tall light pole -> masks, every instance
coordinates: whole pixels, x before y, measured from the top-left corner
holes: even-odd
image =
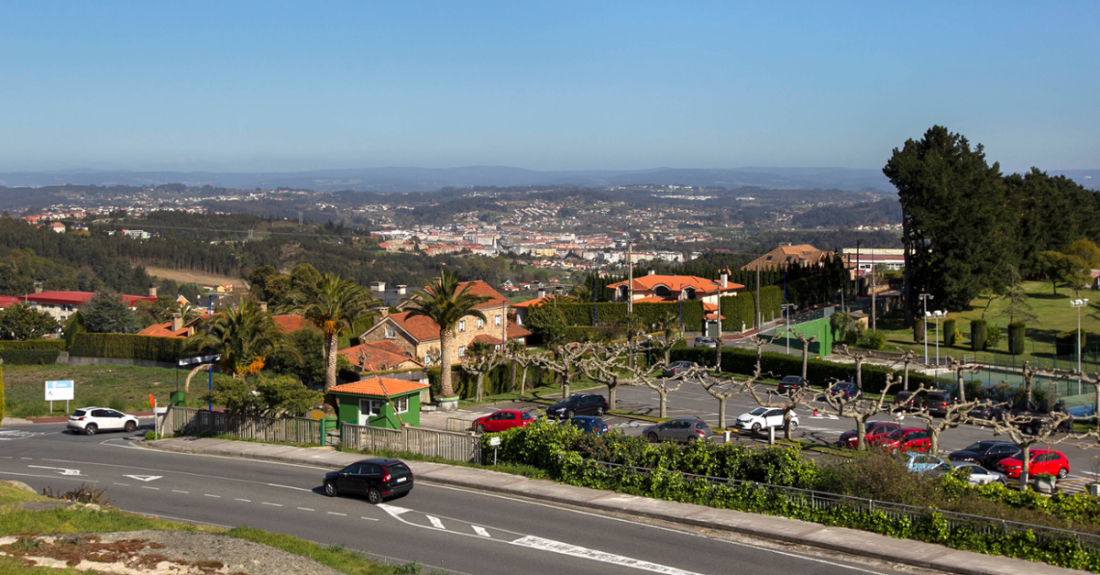
[[[797,309],[797,304],[789,303],[785,303],[781,305],[785,320],[785,327],[787,327],[786,334],[786,352],[789,356],[789,347],[790,331],[789,327],[790,321],[790,312]]]
[[[932,294],[924,293],[919,294],[919,298],[922,302],[924,317],[922,318],[924,325],[923,335],[925,352],[925,366],[928,362],[927,325],[927,319],[928,315],[927,308],[927,300],[934,299]]]
[[[1081,354],[1082,350],[1081,337],[1081,308],[1087,307],[1089,299],[1083,299],[1071,300],[1070,303],[1071,307],[1077,309],[1078,325],[1077,333],[1076,350],[1077,357],[1078,395],[1081,395],[1081,383],[1080,376],[1082,367],[1081,366]]]
[[[937,333],[936,350],[936,369],[935,376],[938,377],[938,370],[940,363],[938,350],[940,337],[939,322],[940,319],[946,317],[947,313],[946,311],[936,310],[932,312],[926,312],[926,318],[931,317],[935,320]]]

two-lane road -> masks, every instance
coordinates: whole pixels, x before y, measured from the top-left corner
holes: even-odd
[[[85,484],[104,489],[113,506],[148,514],[226,526],[247,526],[294,535],[324,544],[338,544],[397,562],[413,561],[454,572],[484,575],[526,573],[627,574],[641,571],[674,574],[855,574],[913,572],[845,556],[722,534],[712,536],[586,510],[419,482],[411,494],[376,507],[356,498],[328,498],[320,492],[320,480],[325,470],[315,467],[216,457],[159,452],[141,447],[128,434],[102,434],[91,437],[69,434],[61,424],[4,428],[11,432],[0,453],[0,478],[21,480],[35,487],[67,490]]]

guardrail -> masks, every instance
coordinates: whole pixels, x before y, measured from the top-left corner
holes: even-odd
[[[404,452],[442,458],[453,461],[481,463],[481,446],[480,437],[467,434],[419,428],[403,428],[399,430],[355,425],[344,423],[341,427],[341,445],[351,449],[369,451]]]
[[[274,443],[287,443],[301,445],[321,445],[321,421],[303,418],[291,418],[279,419],[234,415],[228,413],[175,406],[171,406],[166,417],[165,427],[176,435],[223,435],[243,439]]]
[[[1100,535],[1086,533],[961,513],[919,507],[791,487],[759,483],[751,481],[692,474],[668,470],[660,470],[666,473],[675,474],[692,481],[703,481],[713,485],[752,489],[783,498],[791,505],[820,509],[845,508],[849,510],[868,514],[877,513],[894,520],[904,518],[910,521],[925,520],[935,515],[945,521],[952,536],[958,534],[992,535],[1031,532],[1038,543],[1050,541],[1075,543],[1079,548],[1094,551],[1100,550]],[[590,462],[606,471],[636,474],[651,474],[653,469],[596,461]]]

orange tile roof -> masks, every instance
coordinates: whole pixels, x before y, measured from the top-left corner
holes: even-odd
[[[171,322],[167,322],[160,324],[154,324],[147,327],[137,333],[137,335],[156,337],[185,338],[188,336],[189,328],[183,327],[179,330],[171,331]]]
[[[274,315],[272,318],[280,332],[285,333],[291,333],[303,329],[318,329],[313,323],[298,315]]]
[[[488,344],[492,346],[498,346],[502,343],[500,339],[487,334],[481,334],[474,337],[471,341],[471,343],[480,342]]]
[[[497,308],[509,305],[509,300],[486,282],[482,280],[473,280],[475,281],[460,282],[457,284],[456,293],[460,293],[467,285],[471,286],[467,293],[478,296],[485,296],[489,298],[487,301],[474,307],[479,310]]]
[[[719,280],[713,280],[695,276],[677,275],[660,275],[654,274],[634,278],[632,289],[636,292],[654,291],[658,285],[663,285],[673,292],[680,292],[686,288],[691,288],[701,293],[717,293],[720,287]],[[744,288],[744,285],[729,282],[726,288],[720,288],[724,292],[733,292]],[[627,285],[627,281],[621,281],[607,286],[608,290]]]
[[[329,388],[331,392],[364,395],[380,396],[404,394],[428,388],[428,384],[411,381],[380,377],[371,377],[366,379]]]
[[[536,307],[544,303],[551,302],[555,296],[543,296],[545,297],[537,298],[521,302],[512,304],[512,307],[519,308],[527,308],[532,306]]]
[[[388,341],[366,343],[341,350],[337,353],[345,357],[354,365],[367,371],[383,371],[397,368],[407,362],[411,362],[416,366],[423,366],[416,359],[409,357],[393,343]]]
[[[507,331],[508,339],[525,338],[531,336],[533,332],[509,320]]]
[[[440,328],[433,320],[425,316],[411,316],[409,311],[390,315],[376,323],[372,330],[385,323],[391,321],[396,324],[402,329],[419,342],[433,341],[440,339]]]

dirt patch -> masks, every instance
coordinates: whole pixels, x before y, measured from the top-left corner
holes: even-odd
[[[182,283],[192,283],[202,285],[220,285],[228,283],[233,285],[234,289],[243,289],[248,287],[242,278],[234,278],[201,272],[152,267],[146,267],[146,272],[151,276],[171,280]]]

